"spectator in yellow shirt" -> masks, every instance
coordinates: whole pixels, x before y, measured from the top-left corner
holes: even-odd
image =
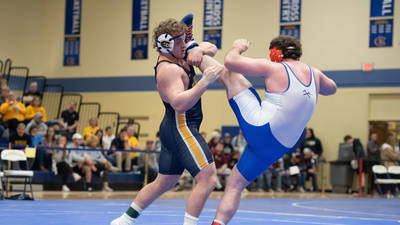
[[[14,92],[10,91],[8,94],[6,102],[1,105],[0,108],[0,113],[1,113],[3,117],[3,121],[7,126],[10,130],[10,135],[15,133],[18,123],[23,122],[25,118],[26,110],[25,106],[20,102],[16,100],[16,98]]]
[[[85,128],[83,134],[86,141],[86,138],[92,135],[94,136],[96,132],[99,128],[98,125],[98,121],[97,117],[94,117],[90,118],[89,122],[89,126]]]
[[[136,137],[135,136],[135,129],[131,126],[127,128],[127,134],[128,146],[130,150],[138,150],[139,146],[139,143]],[[132,160],[135,159],[138,154],[137,152],[132,152],[131,154],[131,158]],[[135,164],[137,163],[132,163]]]
[[[40,97],[35,96],[32,101],[31,105],[30,105],[26,108],[27,112],[26,113],[25,120],[29,120],[33,119],[33,118],[37,112],[40,112],[42,114],[42,118],[43,122],[46,122],[47,120],[46,112],[45,108],[41,106],[41,101]]]

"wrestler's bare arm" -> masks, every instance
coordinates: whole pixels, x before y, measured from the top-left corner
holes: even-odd
[[[320,71],[321,70],[316,69],[315,70],[319,76],[319,81],[320,79],[319,86],[319,94],[324,95],[332,95],[336,93],[337,88],[336,84],[333,80],[329,78]]]
[[[266,59],[256,59],[243,56],[241,54],[247,50],[250,44],[250,42],[244,39],[239,39],[234,41],[232,48],[227,54],[225,58],[225,62],[224,63],[226,68],[231,71],[242,74],[246,76],[252,76],[267,77],[272,74],[278,69],[277,64],[270,61]]]
[[[190,65],[198,67],[202,70],[204,68],[200,68],[200,65],[202,61],[203,57],[203,56],[207,55],[212,57],[216,54],[218,49],[217,48],[215,45],[208,42],[201,42],[198,47],[196,47],[190,50],[189,51],[187,58],[187,63]]]
[[[193,107],[195,105],[207,88],[207,86],[217,80],[219,76],[220,72],[219,73],[220,68],[214,67],[210,67],[206,69],[203,73],[203,77],[193,88],[186,90],[185,89],[183,80],[184,72],[181,68],[174,64],[169,64],[165,63],[165,64],[159,66],[157,77],[157,88],[159,92],[161,97],[164,101],[169,103],[178,113],[182,113]]]

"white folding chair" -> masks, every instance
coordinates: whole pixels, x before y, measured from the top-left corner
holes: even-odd
[[[390,166],[388,169],[388,171],[390,178],[392,181],[392,183],[396,184],[400,184],[400,166]]]
[[[388,172],[386,167],[382,165],[374,165],[372,168],[375,184],[377,184],[377,186],[379,193],[383,193],[381,185],[383,185],[390,184],[391,182],[390,178],[389,180]]]
[[[19,191],[23,191],[23,195],[25,196],[27,183],[29,183],[30,187],[31,197],[33,199],[32,179],[33,175],[33,171],[28,169],[28,165],[27,158],[24,151],[20,150],[6,149],[1,152],[1,159],[3,163],[3,171],[2,181],[5,193],[7,198],[9,197],[9,189],[7,185],[12,183],[17,184],[24,184],[24,190],[18,190],[14,189],[11,191],[15,192]],[[25,163],[25,170],[21,169],[17,168],[19,169],[13,169],[13,165],[15,167],[16,163],[18,165],[21,160]],[[22,183],[19,178],[23,179]]]

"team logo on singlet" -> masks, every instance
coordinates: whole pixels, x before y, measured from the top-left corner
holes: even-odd
[[[305,90],[303,90],[303,95],[308,97],[309,99],[311,97],[311,93],[309,91]]]

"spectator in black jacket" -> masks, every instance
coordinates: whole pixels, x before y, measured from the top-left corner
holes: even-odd
[[[301,150],[302,149],[303,151],[306,147],[307,148],[311,149],[312,152],[320,157],[322,155],[323,151],[322,145],[320,140],[316,137],[315,138],[314,132],[312,128],[306,128],[306,137],[302,144]]]

